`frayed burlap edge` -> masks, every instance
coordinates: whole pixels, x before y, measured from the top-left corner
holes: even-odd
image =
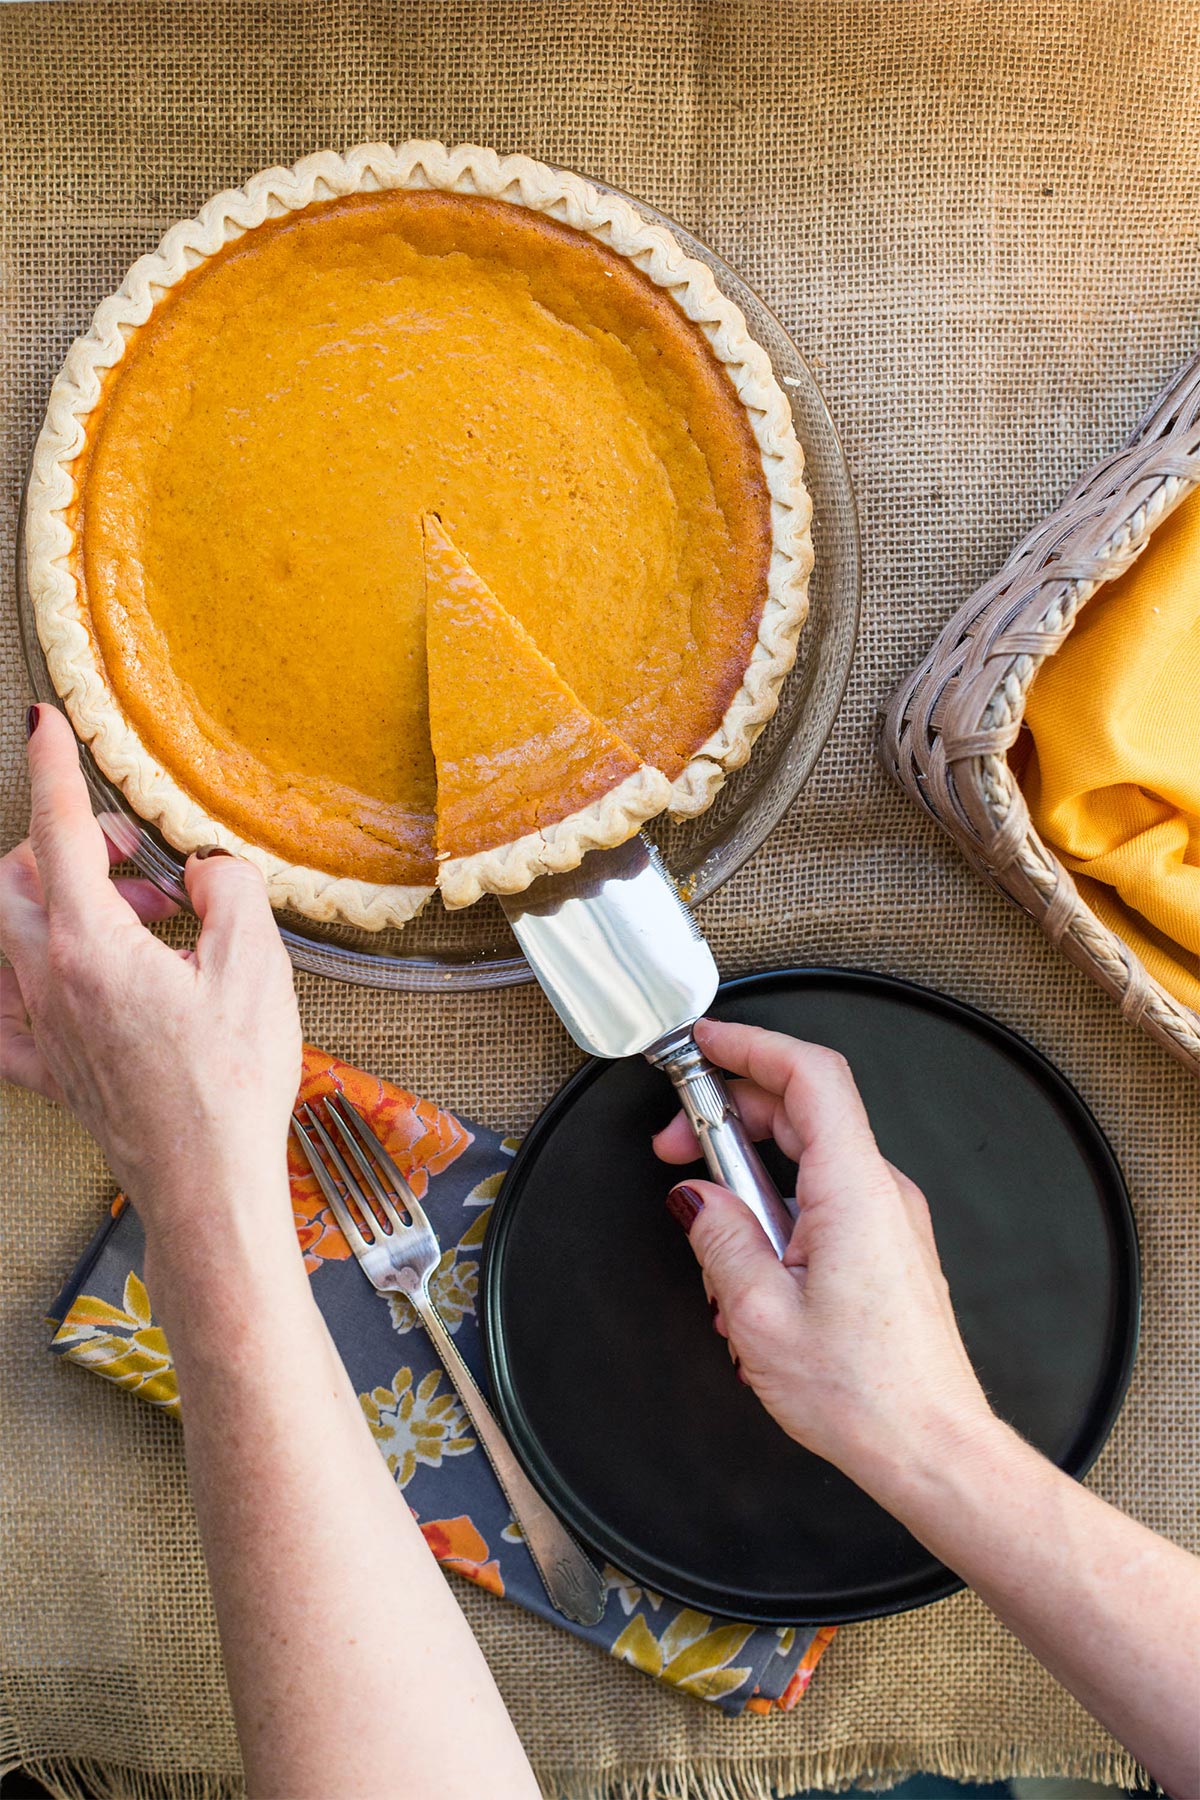
[[[878,1745],[768,1757],[740,1766],[704,1759],[685,1769],[664,1765],[659,1770],[608,1773],[596,1780],[568,1772],[539,1775],[544,1800],[772,1800],[810,1788],[838,1792],[888,1789],[911,1776],[929,1774],[967,1781],[993,1781],[1019,1777],[1054,1777],[1098,1783],[1121,1789],[1154,1790],[1154,1784],[1129,1754],[1117,1749],[1068,1758],[1053,1766],[1015,1746],[989,1746],[987,1756],[965,1742],[943,1744],[935,1754]]]
[[[195,1771],[179,1772],[161,1777],[140,1769],[89,1759],[51,1757],[20,1761],[0,1756],[0,1777],[18,1768],[43,1786],[57,1800],[245,1800],[245,1788],[240,1778]]]
[[[1013,1746],[990,1748],[987,1758],[965,1743],[946,1743],[932,1756],[877,1746],[763,1758],[743,1767],[705,1760],[685,1770],[665,1765],[658,1770],[612,1771],[596,1779],[569,1771],[541,1773],[538,1780],[545,1800],[769,1800],[810,1788],[840,1791],[889,1788],[912,1775],[926,1773],[964,1780],[1027,1777],[1055,1777],[1100,1783],[1120,1789],[1153,1790],[1154,1784],[1130,1755],[1118,1750],[1098,1752],[1053,1766]],[[137,1768],[100,1761],[51,1757],[18,1763],[10,1748],[16,1740],[0,1723],[0,1775],[20,1767],[58,1800],[244,1800],[245,1788],[238,1777],[190,1771],[158,1776]]]

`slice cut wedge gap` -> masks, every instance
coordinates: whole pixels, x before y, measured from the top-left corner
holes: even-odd
[[[437,883],[448,908],[469,905],[485,893],[516,893],[538,876],[575,867],[589,849],[621,844],[669,803],[670,781],[660,770],[642,762],[626,742],[583,704],[519,621],[502,605],[451,539],[438,516],[426,513],[422,520],[426,591],[426,625],[430,729],[437,774]]]

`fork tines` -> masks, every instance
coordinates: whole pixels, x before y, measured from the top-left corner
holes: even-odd
[[[305,1102],[291,1120],[292,1128],[313,1173],[344,1231],[347,1225],[341,1215],[351,1201],[362,1219],[351,1216],[351,1223],[364,1245],[384,1236],[407,1229],[409,1221],[422,1224],[426,1221],[402,1172],[354,1106],[338,1091],[325,1096],[325,1110],[341,1149],[313,1106]]]

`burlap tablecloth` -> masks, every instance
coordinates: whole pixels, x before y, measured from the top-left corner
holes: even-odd
[[[217,188],[317,147],[422,135],[520,149],[596,173],[666,208],[723,253],[772,304],[814,361],[844,436],[862,507],[867,592],[861,649],[838,729],[806,792],[756,861],[704,910],[704,924],[728,972],[794,959],[873,966],[916,978],[986,1008],[1027,1035],[1074,1079],[1112,1137],[1133,1186],[1145,1256],[1145,1336],[1132,1391],[1095,1484],[1153,1527],[1194,1545],[1200,1430],[1195,1391],[1200,1189],[1195,1088],[890,789],[871,757],[872,713],[949,614],[1095,455],[1115,444],[1196,339],[1200,308],[1200,7],[1194,0],[853,4],[697,4],[687,0],[430,0],[261,5],[181,0],[171,5],[0,5],[5,254],[3,599],[0,605],[4,842],[24,831],[23,678],[14,620],[12,549],[19,483],[51,377],[69,341],[136,256]],[[42,1309],[92,1228],[110,1181],[85,1135],[37,1101],[4,1095],[3,1560],[0,1569],[0,1758],[89,1773],[106,1795],[207,1795],[236,1791],[239,1765],[175,1426],[43,1353]],[[461,1594],[548,1790],[583,1796],[766,1796],[770,1782],[833,1782],[924,1768],[971,1776],[1050,1772],[1128,1779],[1130,1762],[968,1595],[910,1617],[843,1630],[793,1716],[730,1722],[479,1593]],[[567,1071],[573,1057],[536,991],[398,999],[301,979],[307,1036],[500,1126],[524,1127]]]

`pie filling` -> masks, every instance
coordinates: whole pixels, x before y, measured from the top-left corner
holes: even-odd
[[[552,824],[646,763],[672,779],[721,722],[753,652],[771,546],[771,512],[761,461],[743,406],[700,330],[634,265],[582,234],[515,205],[437,191],[393,191],[315,205],[244,234],[168,291],[107,379],[77,471],[76,571],[96,652],[119,704],[155,760],[215,818],[291,863],[378,883],[433,883],[438,863]],[[426,621],[425,515],[435,602]]]

